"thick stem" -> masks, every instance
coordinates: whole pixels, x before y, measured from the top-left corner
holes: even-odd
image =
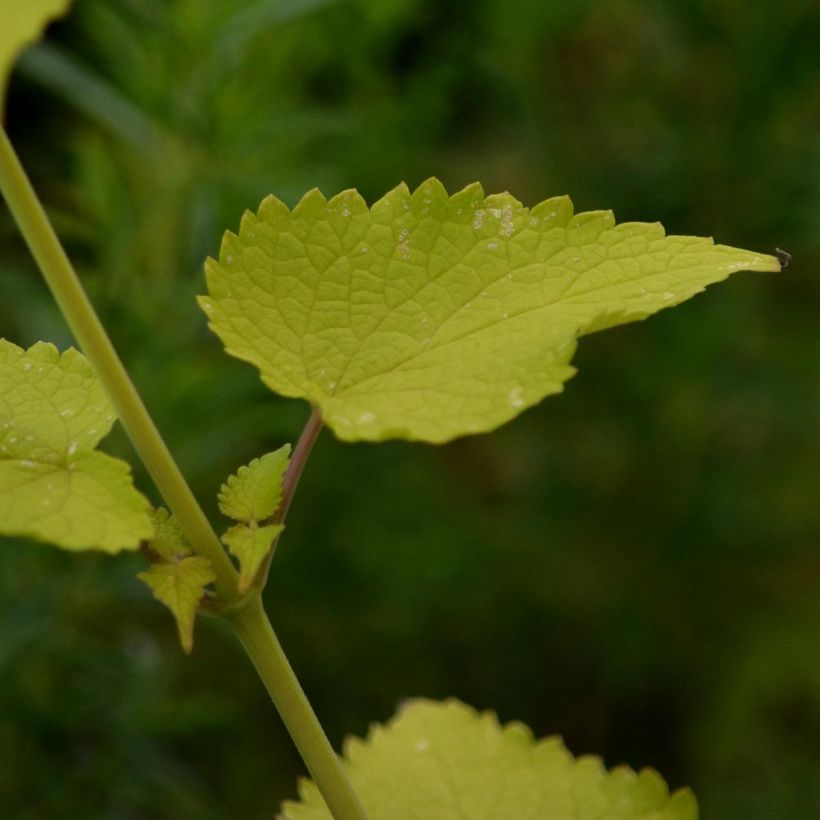
[[[366,820],[366,815],[344,772],[340,761],[334,752],[289,663],[265,612],[259,595],[255,594],[245,606],[226,615],[238,634],[247,653],[253,662],[290,734],[335,820]]]
[[[215,570],[217,590],[222,599],[231,600],[236,597],[236,572],[147,411],[96,314],[37,197],[4,130],[0,127],[0,189],[74,336],[104,386],[129,437],[155,483],[195,550],[210,560]]]

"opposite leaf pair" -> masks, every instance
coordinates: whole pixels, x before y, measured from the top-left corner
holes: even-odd
[[[256,459],[247,466],[242,467],[223,484],[219,494],[219,506],[224,514],[239,522],[227,530],[222,539],[239,562],[240,571],[238,587],[240,593],[247,592],[254,580],[265,557],[270,553],[277,538],[285,527],[280,523],[264,523],[277,513],[282,497],[284,477],[290,454],[290,445],[285,445],[278,450]],[[154,512],[154,535],[149,545],[149,551],[156,560],[152,567],[138,576],[152,589],[155,597],[169,608],[176,619],[181,645],[187,654],[193,647],[193,630],[196,613],[206,593],[206,586],[215,580],[212,566],[206,558],[194,554],[175,518],[161,508]]]

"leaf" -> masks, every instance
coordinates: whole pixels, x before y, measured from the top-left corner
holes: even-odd
[[[184,651],[189,654],[193,645],[193,632],[196,613],[200,603],[205,594],[205,586],[215,580],[213,568],[208,558],[192,555],[192,550],[176,518],[162,507],[151,512],[154,532],[150,542],[151,551],[161,557],[159,561],[136,576],[150,587],[156,598],[170,609],[177,623],[180,641]]]
[[[238,591],[243,594],[250,588],[262,562],[271,550],[274,542],[284,529],[284,524],[275,524],[259,527],[252,525],[239,524],[227,530],[221,540],[228,546],[230,553],[238,559],[240,564],[240,575],[238,583]]]
[[[0,340],[0,457],[30,458],[43,461],[59,462],[75,452],[93,449],[109,432],[116,418],[113,408],[84,356],[72,348],[61,355],[53,345],[39,342],[26,351],[5,340]]]
[[[154,529],[154,534],[150,541],[150,549],[159,556],[168,561],[177,560],[191,554],[192,550],[176,518],[162,507],[152,511],[151,516]]]
[[[72,0],[26,0],[22,2],[8,0],[2,4],[2,25],[0,25],[0,110],[2,110],[8,79],[17,56],[25,47],[39,39],[44,29],[50,21],[66,12]]]
[[[82,452],[63,465],[25,459],[0,460],[0,530],[5,534],[32,537],[71,550],[82,550],[92,547],[111,553],[137,548],[141,540],[150,537],[150,523],[146,513],[147,502],[133,487],[130,468],[126,463],[99,452]]]
[[[493,714],[481,714],[457,701],[437,702],[416,699],[404,707],[386,727],[374,726],[367,741],[348,740],[345,752],[345,767],[354,789],[361,799],[370,820],[456,820],[483,818],[487,820],[698,820],[697,801],[687,789],[671,795],[659,774],[646,768],[637,774],[625,766],[607,772],[597,757],[572,758],[558,738],[534,741],[528,728],[517,722],[501,727]],[[313,782],[303,781],[300,785],[301,803],[285,802],[281,817],[285,820],[330,820],[331,816]]]
[[[239,560],[240,570],[238,589],[241,594],[250,588],[263,560],[270,552],[276,539],[285,527],[278,522],[260,527],[260,523],[269,518],[276,512],[282,500],[284,477],[289,462],[291,447],[287,444],[277,450],[255,459],[248,465],[242,467],[222,485],[218,498],[220,509],[226,515],[242,523],[227,530],[221,539],[228,547],[231,554]]]
[[[191,652],[193,644],[193,633],[195,616],[200,603],[205,593],[205,586],[215,580],[215,574],[209,559],[199,556],[190,556],[177,560],[159,562],[137,576],[151,588],[155,598],[167,606],[171,611],[176,621],[182,648],[187,653]]]
[[[258,366],[264,383],[283,396],[306,398],[320,408],[325,422],[344,440],[380,440],[397,437],[441,443],[460,435],[490,431],[556,391],[575,372],[569,365],[578,335],[644,317],[685,300],[737,270],[779,271],[776,258],[714,244],[710,238],[666,236],[660,224],[616,223],[610,211],[574,214],[568,197],[550,199],[529,210],[507,193],[486,197],[477,183],[450,197],[434,178],[412,193],[402,184],[369,208],[357,192],[348,190],[327,201],[318,190],[310,191],[292,211],[272,195],[263,201],[257,214],[245,213],[238,235],[226,233],[218,260],[207,260],[208,295],[199,300],[228,353]]]
[[[92,450],[110,430],[116,416],[85,358],[73,348],[61,355],[52,344],[38,343],[26,351],[0,338],[0,533],[38,538],[69,550],[96,548],[110,553],[136,548],[153,533],[147,500],[133,487],[130,468],[125,462]]]
[[[284,475],[288,465],[291,451],[291,445],[287,444],[277,450],[253,460],[249,465],[240,467],[236,474],[229,477],[222,486],[218,498],[220,509],[226,515],[240,522],[262,521],[272,515],[277,510],[282,498]]]

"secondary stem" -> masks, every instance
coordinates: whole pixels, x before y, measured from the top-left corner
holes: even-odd
[[[311,451],[322,429],[323,423],[320,411],[317,407],[312,406],[312,412],[301,434],[294,449],[284,478],[282,500],[277,511],[274,515],[271,523],[283,523],[286,517],[296,489]]]
[[[277,709],[302,756],[328,807],[336,820],[366,820],[366,815],[343,770],[339,759],[335,754],[292,669],[264,610],[259,593],[255,595],[246,605],[225,615],[234,627]]]
[[[268,523],[275,524],[284,523],[296,489],[312,449],[323,427],[321,413],[318,407],[312,406],[311,414],[295,446],[284,478],[282,499],[278,508]],[[279,540],[278,535],[259,569],[257,576],[251,589],[252,593],[261,592],[266,586],[272,560]]]

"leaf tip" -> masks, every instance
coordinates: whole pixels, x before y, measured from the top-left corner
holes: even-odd
[[[328,209],[339,213],[346,218],[352,215],[363,213],[368,211],[368,206],[361,194],[354,188],[350,188],[342,191],[332,197],[327,203]]]
[[[411,195],[411,201],[415,204],[421,203],[424,206],[428,206],[434,202],[439,202],[448,198],[448,193],[445,187],[438,178],[431,176],[420,184]]]
[[[460,215],[466,211],[468,216],[473,214],[475,210],[482,207],[485,198],[485,194],[482,185],[478,182],[473,182],[453,194],[450,198],[451,207],[455,209],[456,215]]]
[[[566,195],[562,195],[547,199],[532,208],[530,212],[531,216],[539,220],[542,224],[552,222],[557,226],[565,226],[574,215],[574,206],[570,197]]]
[[[60,352],[53,343],[41,341],[38,341],[25,351],[25,354],[41,362],[56,363],[60,358]]]
[[[328,200],[318,188],[314,187],[304,194],[292,211],[292,215],[298,217],[305,217],[309,215],[315,215],[324,211],[328,205]]]
[[[273,219],[277,216],[287,217],[290,213],[286,204],[273,194],[268,194],[262,201],[257,211],[257,215],[260,220],[269,221]],[[252,212],[246,211],[247,214]]]
[[[400,214],[404,211],[409,209],[412,195],[406,183],[403,181],[374,202],[370,210],[374,219],[387,223],[392,221],[396,214]]]

